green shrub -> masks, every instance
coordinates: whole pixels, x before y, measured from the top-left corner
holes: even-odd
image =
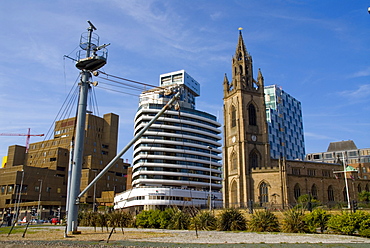
[[[208,230],[213,230],[217,229],[217,218],[213,215],[211,211],[201,211],[203,212],[199,212],[194,218],[193,217],[191,223],[192,228],[196,229],[195,228],[195,226],[200,230],[205,230],[210,231]]]
[[[160,228],[161,224],[160,221],[160,217],[161,211],[157,209],[155,210],[145,210],[140,213],[136,216],[136,226],[146,228]]]
[[[218,226],[219,230],[224,231],[231,231],[246,230],[246,220],[244,216],[243,216],[241,212],[235,209],[227,209],[222,211],[219,218],[219,222]]]
[[[335,233],[337,233],[347,235],[351,235],[360,230],[361,226],[361,223],[366,220],[370,219],[370,214],[366,213],[362,211],[357,211],[356,213],[344,212],[343,213],[338,215],[334,215],[330,218],[328,222],[328,226],[329,230]],[[362,229],[361,230],[365,233],[367,232],[366,231]],[[366,227],[366,221],[363,226]]]
[[[370,216],[369,214],[368,218],[364,219],[360,224],[360,226],[358,232],[360,236],[367,237],[369,238],[370,236]]]
[[[293,208],[283,213],[284,217],[282,227],[283,232],[294,233],[304,233],[308,231],[307,226],[304,220],[304,215],[305,217],[303,210],[298,208]]]
[[[304,216],[304,220],[310,232],[315,233],[319,227],[322,234],[327,228],[327,224],[329,219],[330,219],[331,215],[324,210],[320,208],[317,208],[312,211],[314,212],[309,213]]]
[[[267,210],[263,210],[265,211],[259,211],[252,215],[249,224],[249,229],[250,231],[259,232],[275,232],[279,231],[279,222],[277,217],[271,212]]]
[[[165,229],[167,228],[171,220],[172,216],[174,216],[176,211],[175,209],[171,208],[166,208],[165,210],[160,213],[159,218],[160,228]]]

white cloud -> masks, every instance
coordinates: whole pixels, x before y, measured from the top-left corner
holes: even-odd
[[[369,76],[370,74],[370,67],[368,67],[364,69],[354,73],[350,78],[354,78],[359,77]]]
[[[358,89],[354,90],[351,90],[339,92],[339,95],[348,97],[354,99],[359,99],[357,100],[368,98],[370,95],[370,84],[366,84],[364,85],[360,85]]]

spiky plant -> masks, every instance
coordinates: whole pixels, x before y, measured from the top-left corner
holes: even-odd
[[[189,226],[190,222],[190,218],[189,214],[184,212],[180,210],[177,210],[172,217],[169,222],[167,227],[168,229],[187,230]]]
[[[195,226],[200,230],[208,230],[206,231],[215,230],[217,227],[217,219],[211,211],[201,211],[203,212],[198,212],[198,214],[194,217],[193,217],[191,222],[192,224],[192,228],[195,228]]]
[[[265,211],[260,211],[254,212],[256,213],[251,216],[251,219],[248,226],[250,231],[259,232],[278,232],[280,228],[279,227],[279,222],[277,217],[271,212],[267,210],[263,210]]]
[[[307,226],[307,225],[304,220],[304,211],[301,209],[297,208],[293,208],[283,213],[284,217],[282,227],[283,232],[294,233],[304,233],[308,231]]]
[[[223,210],[221,214],[220,213],[218,228],[222,231],[233,231],[246,230],[246,220],[242,213],[239,210],[235,209],[225,209],[227,210]]]

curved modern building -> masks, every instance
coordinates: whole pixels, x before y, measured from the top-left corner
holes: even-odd
[[[199,208],[222,207],[222,196],[221,192],[222,180],[220,149],[220,125],[215,116],[195,109],[195,97],[199,95],[199,84],[183,70],[160,75],[160,87],[141,94],[139,108],[135,117],[135,135],[140,132],[145,125],[150,122],[153,118],[172,97],[165,94],[171,88],[181,91],[180,99],[175,106],[165,112],[144,134],[134,145],[134,155],[132,171],[132,188],[115,196],[115,208],[129,208],[133,210],[151,209],[156,208],[162,209],[168,206],[175,206],[179,207],[192,206]]]

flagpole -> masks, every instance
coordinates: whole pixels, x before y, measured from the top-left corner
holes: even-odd
[[[343,151],[342,153],[343,155],[343,159],[344,175],[345,183],[347,198],[348,209],[350,209],[351,208],[349,194],[348,184],[347,177],[346,164],[346,160],[344,156],[345,155]]]

